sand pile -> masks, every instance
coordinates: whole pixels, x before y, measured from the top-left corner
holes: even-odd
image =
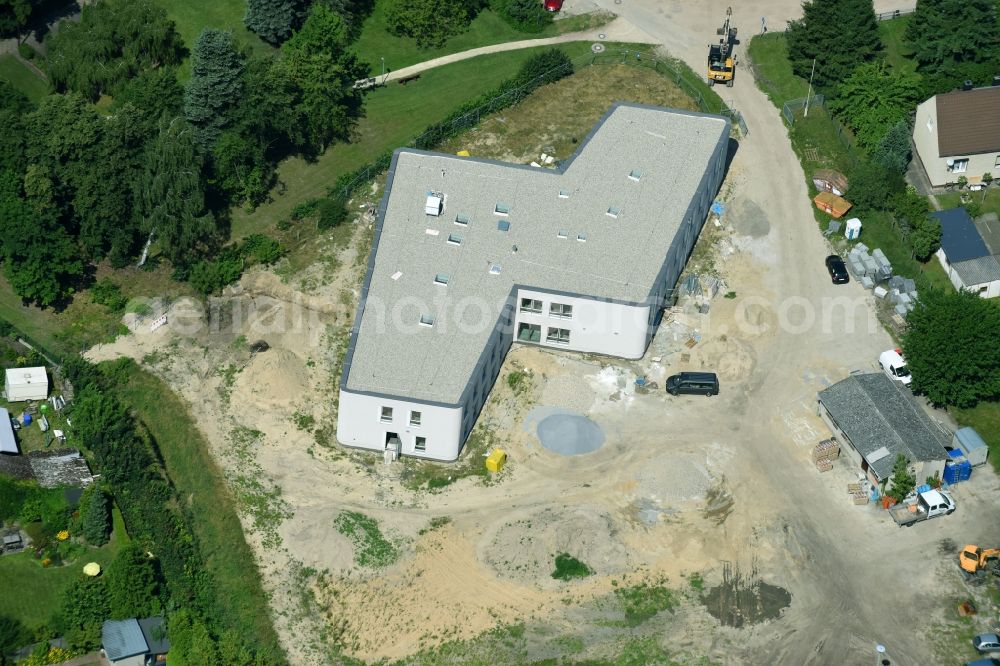
[[[237,376],[232,393],[231,403],[235,405],[251,405],[263,409],[286,408],[297,402],[308,387],[308,373],[302,361],[291,351],[280,349],[272,349],[268,351],[257,354]]]

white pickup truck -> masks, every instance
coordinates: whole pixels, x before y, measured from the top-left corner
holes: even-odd
[[[953,498],[945,491],[932,489],[928,491],[918,493],[914,499],[894,506],[889,509],[890,514],[895,522],[901,527],[905,526],[909,527],[918,522],[954,512],[956,507]]]

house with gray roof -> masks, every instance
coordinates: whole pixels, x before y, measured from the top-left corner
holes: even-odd
[[[169,651],[169,642],[166,637],[166,626],[162,617],[106,621],[102,624],[102,646],[104,654],[111,666],[149,666],[166,663],[166,656]]]
[[[498,375],[503,359],[513,342],[634,359],[643,355],[702,227],[725,171],[730,125],[724,117],[634,104],[616,104],[605,114],[571,158],[551,169],[407,149],[394,152],[385,193],[379,206],[373,246],[341,378],[337,436],[344,445],[447,461],[456,459]]]
[[[818,413],[840,440],[848,445],[842,448],[863,469],[874,486],[891,477],[898,455],[904,455],[910,463],[910,469],[920,483],[929,476],[943,475],[945,462],[949,459],[946,446],[950,441],[950,435],[939,424],[935,423],[906,388],[881,373],[854,374],[818,393]]]
[[[981,184],[984,173],[1000,174],[1000,84],[987,87],[958,90],[937,95],[918,105],[912,135],[915,154],[932,186],[939,187],[954,183],[964,176],[972,186]]]
[[[985,298],[1000,296],[1000,221],[995,213],[983,215],[973,220],[963,206],[930,213],[940,221],[942,235],[939,249],[935,253],[942,267],[956,289],[974,292]]]

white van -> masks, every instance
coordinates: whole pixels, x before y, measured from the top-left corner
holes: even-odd
[[[879,363],[884,372],[892,379],[906,385],[911,384],[912,378],[899,349],[889,350],[882,353],[879,358]]]

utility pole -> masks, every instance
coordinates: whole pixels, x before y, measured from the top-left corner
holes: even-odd
[[[804,117],[808,116],[809,105],[811,96],[811,89],[813,81],[815,71],[816,57],[813,60],[811,73],[809,83],[806,102],[804,110]]]
[[[381,57],[382,72],[381,77],[382,81],[381,82],[384,86],[385,80],[385,58]]]

